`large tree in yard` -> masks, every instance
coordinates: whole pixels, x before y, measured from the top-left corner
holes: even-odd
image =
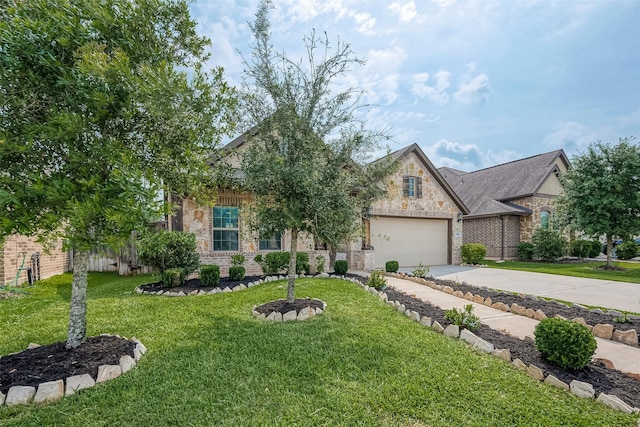
[[[377,183],[367,177],[367,168],[363,163],[368,153],[387,137],[383,131],[370,130],[355,118],[357,110],[362,107],[362,91],[352,88],[337,90],[336,81],[363,62],[355,56],[348,44],[338,42],[333,48],[326,36],[320,38],[314,33],[304,39],[308,57],[303,61],[293,61],[283,52],[276,51],[270,40],[270,23],[268,17],[272,2],[262,1],[251,28],[255,38],[251,58],[245,61],[245,79],[241,104],[247,121],[257,127],[247,136],[248,148],[243,158],[244,186],[254,197],[254,225],[264,236],[289,230],[291,238],[287,301],[293,303],[294,297],[298,235],[303,232],[311,233],[317,238],[336,241],[347,239],[358,232],[363,205],[367,198],[353,196],[376,194]]]
[[[223,134],[230,132],[230,119],[235,102],[233,93],[224,81],[221,69],[204,70],[208,40],[199,36],[184,0],[0,0],[0,201],[0,238],[15,233],[63,238],[67,248],[73,251],[73,280],[67,348],[75,348],[85,339],[88,251],[108,247],[117,247],[128,239],[132,230],[140,230],[166,210],[156,198],[161,187],[180,196],[188,194],[203,202],[211,202],[215,172],[207,165]]]
[[[586,152],[575,156],[572,160],[572,167],[563,177],[564,194],[558,199],[560,217],[573,229],[581,231],[591,236],[606,236],[607,254],[607,267],[611,267],[612,242],[616,238],[626,238],[640,234],[640,148],[633,138],[622,138],[617,145],[598,142],[591,144]]]

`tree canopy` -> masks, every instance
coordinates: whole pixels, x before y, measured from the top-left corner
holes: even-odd
[[[207,165],[224,134],[231,131],[235,92],[224,81],[222,68],[205,71],[209,40],[199,36],[185,0],[32,0],[27,2],[0,0],[0,164],[0,198],[3,208],[0,224],[0,238],[14,233],[60,236],[74,252],[74,274],[71,319],[67,346],[76,347],[84,338],[87,252],[92,249],[118,245],[128,238],[132,230],[144,228],[148,221],[162,214],[164,207],[156,198],[160,187],[182,196],[189,194],[202,202],[212,201],[216,172]]]
[[[599,141],[590,145],[586,152],[576,155],[572,160],[572,168],[562,177],[564,192],[558,200],[559,211],[564,223],[574,229],[593,237],[606,236],[607,242],[607,265],[610,267],[612,243],[614,238],[627,239],[631,236],[640,234],[640,147],[635,142],[634,138],[621,138],[617,144],[609,144]]]
[[[338,41],[334,48],[327,36],[321,37],[314,32],[304,38],[307,60],[293,61],[283,52],[276,51],[270,40],[270,25],[268,14],[272,6],[270,1],[262,1],[251,28],[255,39],[250,60],[245,60],[245,79],[241,101],[246,121],[256,127],[247,136],[248,148],[243,158],[244,187],[255,196],[255,228],[268,235],[275,232],[291,231],[291,253],[287,299],[293,302],[294,296],[297,238],[300,232],[309,232],[317,238],[333,243],[350,238],[358,232],[363,205],[385,192],[372,177],[373,173],[383,176],[389,165],[384,161],[367,167],[363,162],[368,152],[377,148],[380,142],[388,138],[384,131],[367,129],[364,123],[358,120],[356,112],[363,107],[362,98],[363,92],[354,88],[339,89],[335,83],[363,61],[356,57],[349,44]]]

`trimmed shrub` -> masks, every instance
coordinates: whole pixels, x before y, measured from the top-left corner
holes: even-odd
[[[218,265],[202,265],[200,271],[200,281],[203,286],[210,287],[214,287],[219,285],[220,281],[220,270]]]
[[[347,273],[348,269],[348,262],[345,260],[336,260],[334,264],[334,270],[335,274],[339,275],[343,275]]]
[[[619,259],[626,260],[633,258],[638,256],[638,246],[635,242],[631,241],[626,241],[616,246],[616,254]]]
[[[232,266],[241,266],[244,264],[245,260],[245,256],[243,255],[237,254],[239,255],[231,255],[231,260]]]
[[[155,268],[161,272],[171,268],[180,268],[184,270],[185,277],[198,269],[200,264],[200,260],[196,248],[196,239],[193,233],[173,231],[160,231],[141,238],[136,244],[137,252],[139,261],[143,264]]]
[[[588,256],[591,258],[594,258],[600,255],[602,251],[602,245],[599,241],[595,240],[590,240],[591,249]]]
[[[535,248],[533,244],[528,242],[521,242],[518,246],[517,251],[518,259],[522,261],[532,261],[535,253]]]
[[[162,286],[167,287],[174,287],[179,286],[184,283],[186,275],[183,268],[168,268],[161,272],[160,279]]]
[[[473,304],[469,304],[464,307],[464,310],[458,310],[457,308],[453,308],[449,310],[445,310],[445,319],[453,324],[469,330],[473,332],[477,330],[481,326],[481,322],[478,316],[473,313]]]
[[[555,318],[548,318],[539,322],[534,331],[536,348],[541,353],[543,357],[563,368],[576,369],[582,369],[588,364],[595,351],[597,345],[592,332],[582,324],[568,320]]]
[[[245,268],[242,266],[237,265],[239,266],[231,266],[229,269],[229,279],[234,281],[238,281],[244,279],[245,275]]]
[[[398,271],[399,267],[399,265],[398,261],[387,261],[385,264],[385,271],[394,273]]]
[[[289,252],[270,252],[265,255],[259,254],[253,260],[258,263],[261,267],[264,275],[270,276],[272,275],[276,275],[284,271],[285,273],[288,269],[288,266],[290,258]]]
[[[565,255],[567,243],[558,231],[539,228],[534,233],[532,237],[532,242],[535,246],[534,251],[535,256],[545,261],[550,262],[555,260]]]
[[[325,269],[325,260],[324,256],[320,255],[317,255],[316,258],[316,269],[317,273],[323,273]]]
[[[486,246],[482,244],[472,243],[474,244],[465,244],[461,246],[461,251],[462,259],[464,263],[473,264],[480,264],[484,258],[486,254]]]
[[[600,254],[601,250],[601,245],[599,242],[591,240],[584,240],[578,239],[570,242],[570,255],[582,258],[591,258],[596,257]]]
[[[371,274],[367,282],[367,286],[372,287],[380,291],[386,288],[387,282],[383,271],[379,270],[374,270]]]
[[[308,253],[304,252],[297,252],[296,257],[296,273],[299,274],[303,272],[306,274],[310,274],[310,270],[309,257]]]

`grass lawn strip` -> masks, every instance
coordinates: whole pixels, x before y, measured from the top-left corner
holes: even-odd
[[[569,276],[587,278],[634,283],[640,284],[640,263],[624,262],[613,262],[612,266],[621,267],[626,271],[608,270],[607,271],[597,268],[607,263],[601,262],[552,263],[536,262],[506,261],[502,262],[490,261],[485,260],[484,263],[490,268],[525,271]]]
[[[138,337],[149,350],[136,369],[121,377],[45,407],[29,406],[0,409],[0,425],[245,425],[461,425],[470,426],[503,425],[637,425],[637,417],[617,412],[591,400],[585,400],[535,382],[506,363],[487,355],[476,354],[461,342],[444,337],[410,320],[353,284],[338,280],[302,279],[297,286],[297,297],[318,298],[328,303],[328,312],[309,321],[273,324],[252,318],[251,307],[284,297],[286,283],[274,282],[242,292],[192,298],[158,298],[135,295],[135,286],[152,280],[147,276],[125,278],[103,273],[90,275],[89,286],[88,336],[110,333]],[[7,332],[0,337],[0,355],[20,351],[30,342],[44,344],[65,340],[71,277],[66,275],[39,283],[30,297],[0,302],[0,314]]]

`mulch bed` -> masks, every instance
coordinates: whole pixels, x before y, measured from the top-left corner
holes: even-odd
[[[186,294],[194,290],[210,291],[216,287],[207,287],[203,285],[199,278],[193,279],[187,280],[183,285],[170,288],[162,286],[162,283],[158,282],[139,286],[145,292],[153,292],[170,290],[172,292],[178,292],[182,291]],[[263,276],[245,276],[245,278],[239,281],[230,280],[228,277],[221,278],[217,288],[223,289],[227,287],[232,289],[242,284],[246,284],[250,282],[254,282],[260,280]]]
[[[541,357],[533,342],[525,341],[518,338],[493,329],[483,324],[475,334],[494,345],[496,349],[505,348],[510,350],[512,359],[518,358],[526,364],[533,364],[543,370],[546,375],[551,374],[568,384],[574,379],[592,384],[596,393],[614,394],[633,407],[640,407],[640,381],[630,377],[616,370],[608,369],[601,363],[592,362],[583,369],[578,371],[566,370],[550,363]],[[406,309],[418,312],[421,317],[426,316],[446,327],[450,323],[445,318],[443,310],[430,304],[397,291],[389,287],[385,291],[389,301],[398,301],[405,305]],[[555,303],[540,304],[540,308],[550,317],[554,315],[554,308],[562,309]],[[447,282],[435,280],[441,284],[451,284]],[[480,288],[473,287],[474,294]]]
[[[289,303],[283,299],[269,302],[261,305],[255,308],[256,311],[267,316],[273,312],[284,314],[294,310],[299,314],[301,310],[307,307],[311,307],[313,309],[321,308],[322,310],[323,305],[322,301],[308,298],[300,298],[298,299],[294,299],[294,303]]]
[[[89,338],[76,349],[65,349],[65,341],[26,350],[15,354],[0,357],[0,392],[6,394],[11,386],[16,385],[37,387],[40,383],[59,380],[75,375],[88,374],[95,380],[97,376],[98,367],[102,365],[118,365],[120,358],[125,355],[134,356],[135,343],[123,338],[112,336],[98,336]]]

